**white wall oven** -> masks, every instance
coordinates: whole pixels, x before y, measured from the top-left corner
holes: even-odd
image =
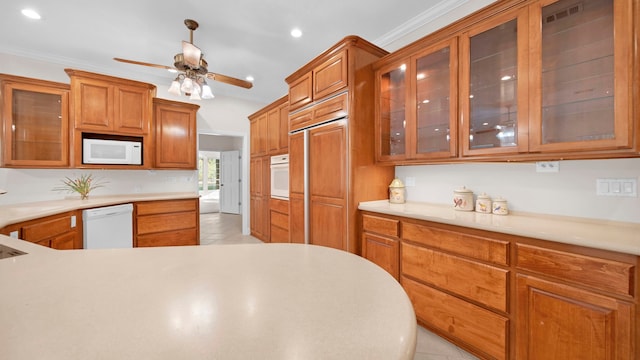
[[[289,156],[287,154],[272,156],[271,159],[271,182],[271,197],[274,198],[288,200],[289,196]]]

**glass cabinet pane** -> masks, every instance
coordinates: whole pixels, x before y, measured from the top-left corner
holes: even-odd
[[[470,37],[469,92],[469,149],[512,147],[517,145],[517,73],[518,50],[517,45],[517,20],[515,19]]]
[[[450,130],[450,92],[451,88],[450,77],[450,49],[447,47],[417,59],[415,64],[416,70],[416,153],[421,154],[436,152],[449,152]]]
[[[406,122],[405,100],[406,94],[406,66],[404,64],[388,72],[382,74],[380,80],[380,130],[381,144],[380,155],[386,156],[405,155],[406,134],[405,130]]]
[[[61,95],[13,89],[12,93],[11,156],[11,160],[61,161],[63,156],[63,130],[67,127],[63,127],[62,104],[62,99]]]
[[[563,0],[542,8],[542,144],[610,139],[615,138],[614,115],[614,61],[613,0],[599,0],[578,2]]]

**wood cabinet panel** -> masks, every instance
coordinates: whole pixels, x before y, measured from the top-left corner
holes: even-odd
[[[3,229],[7,234],[15,231],[20,239],[28,241],[44,246],[60,250],[73,249],[81,249],[83,246],[82,235],[83,237],[81,211],[76,211],[66,212],[37,219],[26,221],[8,226]]]
[[[373,234],[363,233],[362,256],[383,268],[397,280],[399,280],[399,261],[400,245],[398,239],[391,239]]]
[[[402,234],[403,240],[412,241],[438,249],[484,261],[490,262],[501,265],[509,265],[509,242],[466,234],[408,222],[402,222]]]
[[[2,158],[2,165],[9,167],[69,167],[69,86],[64,84],[0,74],[0,90],[3,96],[0,104],[1,114],[3,119]]]
[[[636,270],[634,264],[580,255],[523,244],[517,244],[517,266],[521,269],[547,275],[567,281],[627,296],[633,296],[634,282],[633,274]]]
[[[400,221],[395,219],[391,219],[377,216],[369,215],[362,215],[362,225],[363,231],[368,232],[380,234],[385,236],[394,237],[398,237],[400,228]]]
[[[345,49],[337,53],[315,68],[313,72],[313,100],[317,100],[328,96],[338,91],[347,87],[348,81],[348,65],[347,50]]]
[[[489,358],[500,359],[507,359],[509,319],[445,293],[402,276],[401,282],[413,304],[417,318],[429,328],[461,345],[475,353],[480,353]]]
[[[272,210],[271,212],[271,216],[270,218],[272,227],[272,229],[274,225],[281,228],[286,229],[288,229],[289,225],[288,215]]]
[[[197,231],[194,229],[186,229],[184,230],[177,230],[166,232],[160,232],[141,235],[137,236],[137,247],[173,246],[188,245],[195,245],[199,243]]]
[[[634,359],[633,330],[633,306],[629,303],[568,286],[539,279],[529,276],[519,275],[517,279],[518,302],[517,337],[517,358],[536,360],[559,359]]]
[[[309,209],[309,243],[316,245],[326,246],[338,249],[347,249],[346,224],[346,209],[343,203],[334,203],[318,200],[311,199]]]
[[[138,247],[143,246],[164,246],[187,245],[197,245],[200,243],[199,234],[199,199],[189,199],[165,200],[142,202],[138,202],[134,204],[135,223],[134,224],[134,246]]]
[[[196,117],[199,106],[195,105],[154,98],[153,102],[154,110],[155,146],[155,159],[154,164],[156,168],[166,168],[197,169],[197,140]]]
[[[410,276],[424,282],[445,290],[465,297],[473,301],[503,312],[507,312],[508,298],[507,294],[509,271],[444,253],[406,243],[403,242],[401,259],[403,275]]]
[[[138,217],[137,222],[137,233],[140,235],[151,233],[190,228],[195,228],[196,224],[195,216],[190,212],[185,213],[181,213],[161,214]]]
[[[150,135],[152,118],[152,99],[155,95],[156,90],[155,85],[105,75],[70,69],[64,69],[71,79],[71,103],[73,120],[76,130],[83,131],[91,131],[124,135]]]
[[[313,99],[313,95],[312,93],[313,89],[312,85],[313,81],[311,71],[298,79],[289,84],[289,112],[300,108],[310,103]]]
[[[179,212],[183,212],[196,211],[197,209],[196,202],[192,199],[187,199],[183,200],[159,201],[140,202],[136,204],[136,209],[137,215],[143,215],[158,214]]]

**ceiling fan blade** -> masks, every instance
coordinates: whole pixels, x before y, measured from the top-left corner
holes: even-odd
[[[193,69],[197,69],[200,67],[201,51],[199,48],[191,43],[182,40],[182,51],[184,58],[184,62],[188,65]]]
[[[248,89],[252,88],[253,84],[252,83],[248,81],[235,78],[220,74],[209,72],[206,75],[209,79],[241,87]]]
[[[143,62],[118,58],[112,58],[115,60],[121,62],[133,64],[138,65],[153,67],[170,70],[173,69],[175,70],[175,68],[170,66],[161,65]]]

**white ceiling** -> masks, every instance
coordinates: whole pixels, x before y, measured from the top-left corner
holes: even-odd
[[[115,57],[172,66],[174,54],[181,52],[181,40],[189,40],[189,33],[183,22],[187,17],[199,21],[200,27],[194,32],[194,44],[202,49],[211,71],[239,78],[250,75],[255,78],[254,87],[248,90],[216,82],[209,82],[215,94],[268,103],[287,93],[286,77],[347,35],[358,35],[382,47],[414,26],[422,25],[420,19],[432,18],[439,9],[454,7],[468,0],[404,0],[400,1],[368,0],[250,0],[215,1],[120,0],[99,1],[83,0],[18,0],[3,3],[0,15],[0,52],[62,64],[66,67],[82,69],[159,84],[169,84],[174,76],[164,70],[116,62],[111,58]],[[26,7],[35,8],[43,17],[39,21],[27,19],[19,12]],[[302,28],[303,38],[295,39],[288,34],[293,27]]]

